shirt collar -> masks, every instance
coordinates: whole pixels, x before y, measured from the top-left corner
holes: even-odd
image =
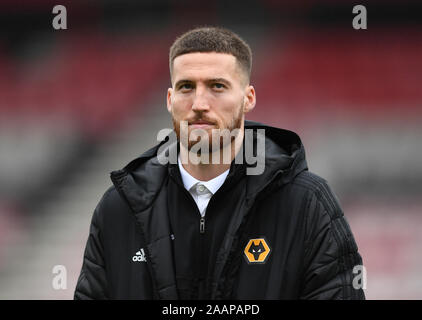
[[[185,188],[186,188],[189,192],[192,187],[198,183],[200,183],[204,185],[212,194],[215,194],[217,191],[223,184],[226,178],[229,173],[230,169],[228,169],[224,172],[218,176],[208,181],[201,181],[195,178],[188,173],[183,167],[180,160],[180,155],[178,158],[178,164],[182,180]]]

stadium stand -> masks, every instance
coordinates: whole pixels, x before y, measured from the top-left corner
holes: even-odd
[[[330,29],[311,32],[301,32],[296,30],[288,34],[270,36],[263,48],[266,55],[255,78],[261,108],[257,108],[257,117],[266,118],[265,113],[273,114],[266,120],[287,118],[286,123],[301,121],[305,125],[323,118],[341,118],[346,121],[349,116],[374,121],[383,121],[389,117],[412,117],[422,114],[422,92],[420,88],[422,73],[422,41],[422,33],[418,30],[409,29],[371,31],[368,35],[353,33],[337,32]]]

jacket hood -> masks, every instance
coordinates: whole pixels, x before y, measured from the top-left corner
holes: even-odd
[[[247,198],[254,198],[269,185],[273,181],[279,186],[290,182],[297,175],[301,172],[308,169],[305,157],[305,153],[303,145],[298,135],[291,131],[279,128],[268,126],[257,122],[249,121],[245,121],[245,129],[252,129],[254,142],[259,136],[265,143],[265,162],[264,171],[258,175],[248,175],[247,184]],[[122,169],[111,172],[110,176],[116,188],[129,204],[134,212],[140,212],[150,207],[156,198],[168,174],[168,165],[164,165],[159,162],[157,157],[160,147],[169,140],[167,139],[147,151],[137,158],[133,160]],[[164,152],[169,152],[170,148],[177,148],[176,143],[172,143]],[[249,140],[245,136],[244,146]],[[247,167],[254,167],[255,165],[246,164]]]
[[[251,121],[245,121],[245,129],[253,129],[256,133],[254,140],[259,136],[263,136],[263,140],[265,140],[265,165],[262,174],[249,176],[247,196],[254,197],[259,193],[272,181],[278,178],[276,182],[278,186],[288,183],[297,175],[301,172],[308,169],[306,161],[304,148],[300,138],[296,133],[288,130],[274,127]],[[257,130],[263,129],[263,135]]]

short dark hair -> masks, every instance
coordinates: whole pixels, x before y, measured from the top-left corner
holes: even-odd
[[[247,74],[248,80],[250,79],[252,64],[252,53],[248,44],[235,33],[227,29],[219,27],[199,27],[191,30],[181,35],[175,40],[170,49],[169,58],[170,74],[172,74],[173,62],[176,57],[184,54],[198,52],[210,52],[225,53],[233,55],[241,67]]]

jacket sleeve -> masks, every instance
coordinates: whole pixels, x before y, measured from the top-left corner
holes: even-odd
[[[317,299],[364,300],[365,296],[362,288],[362,281],[353,280],[360,275],[354,272],[355,266],[362,266],[362,260],[352,233],[337,199],[325,181],[321,178],[316,182],[318,187],[312,193],[309,198],[305,227],[306,231],[306,243],[301,299]],[[356,267],[355,272],[360,269]]]
[[[74,300],[108,299],[105,262],[104,257],[104,252],[101,227],[101,217],[104,204],[104,199],[107,193],[106,193],[95,209],[91,222],[88,239],[86,245],[84,255],[82,268],[79,276],[74,294]]]

